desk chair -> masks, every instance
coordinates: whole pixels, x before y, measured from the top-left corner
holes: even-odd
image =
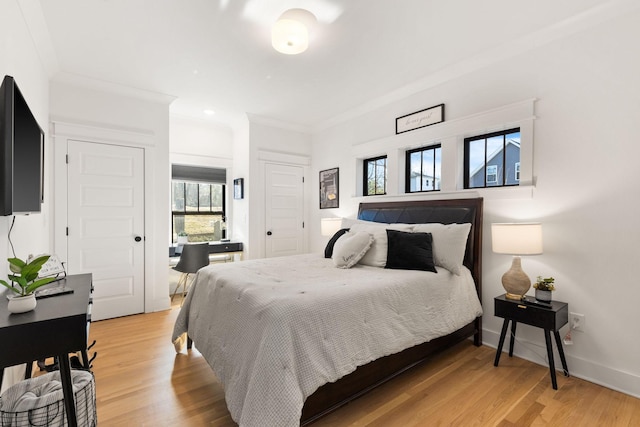
[[[183,299],[186,294],[188,286],[188,278],[190,274],[195,273],[202,267],[209,265],[209,243],[202,243],[200,244],[185,244],[182,249],[178,263],[173,269],[178,272],[182,273],[171,299],[172,300],[182,285],[183,291]]]

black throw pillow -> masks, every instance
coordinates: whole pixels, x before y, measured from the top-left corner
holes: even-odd
[[[431,233],[415,233],[392,230],[387,230],[388,246],[386,268],[393,269],[422,270],[434,272],[438,273],[434,266],[432,244],[432,237]]]
[[[332,257],[334,246],[337,240],[345,233],[350,230],[347,228],[343,229],[341,229],[336,232],[326,245],[324,255],[325,253],[325,258],[332,258]]]

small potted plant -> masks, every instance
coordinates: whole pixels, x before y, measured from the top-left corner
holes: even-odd
[[[0,279],[0,283],[16,294],[9,299],[8,306],[9,313],[22,313],[30,311],[36,307],[35,290],[51,282],[56,278],[51,277],[45,278],[38,278],[38,274],[45,262],[49,259],[50,255],[44,255],[27,262],[17,258],[8,258],[10,271],[14,274],[7,275],[12,284]]]
[[[542,276],[538,276],[533,286],[535,289],[535,298],[540,301],[547,302],[552,302],[552,293],[555,289],[554,283],[555,279],[553,277],[543,278]]]
[[[177,234],[177,244],[184,244],[188,243],[188,234],[184,231],[182,231]]]

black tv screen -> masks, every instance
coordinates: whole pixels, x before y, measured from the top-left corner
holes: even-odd
[[[28,106],[13,77],[5,75],[0,90],[0,150],[2,157],[0,164],[0,214],[5,216],[15,214],[26,214],[40,212],[43,199],[43,174],[44,134]]]

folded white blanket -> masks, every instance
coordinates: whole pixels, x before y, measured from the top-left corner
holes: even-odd
[[[242,426],[298,426],[305,399],[323,384],[335,381],[370,361],[453,332],[483,314],[470,272],[465,269],[459,277],[440,267],[438,273],[403,270],[392,270],[358,265],[348,270],[335,268],[331,260],[316,253],[296,256],[213,265],[199,271],[190,290],[175,324],[172,342],[187,332],[224,386],[227,404],[232,418]]]

